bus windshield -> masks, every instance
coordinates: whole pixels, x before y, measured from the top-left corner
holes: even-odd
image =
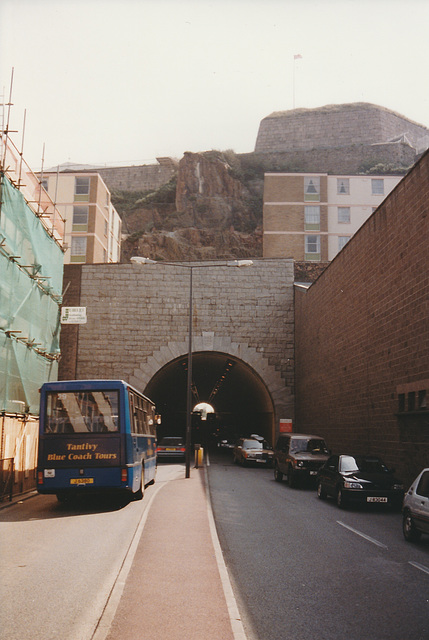
[[[86,391],[48,392],[47,396],[45,428],[44,433],[106,433],[119,431],[119,394],[117,390],[108,390],[104,391]]]

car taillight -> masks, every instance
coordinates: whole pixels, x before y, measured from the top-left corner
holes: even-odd
[[[181,452],[185,452],[186,451],[186,447],[181,447],[180,450]]]
[[[38,471],[37,477],[39,478],[37,480],[38,484],[43,484],[43,471]]]
[[[123,482],[127,482],[128,476],[127,472],[127,468],[123,468],[121,471],[121,481]]]

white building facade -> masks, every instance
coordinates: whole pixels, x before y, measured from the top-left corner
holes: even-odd
[[[368,218],[401,180],[402,175],[337,175],[301,173],[266,173],[264,179],[264,194],[263,217],[264,234],[263,239],[263,257],[268,258],[292,258],[299,261],[330,261]]]
[[[114,263],[120,261],[121,238],[122,223],[121,218],[112,204],[110,192],[99,174],[95,172],[49,172],[43,174],[42,183],[45,189],[54,200],[65,221],[65,242],[67,247],[64,259],[64,264],[77,263]]]

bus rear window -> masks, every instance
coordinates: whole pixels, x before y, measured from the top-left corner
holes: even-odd
[[[45,426],[44,433],[106,433],[119,431],[119,392],[114,390],[106,391],[48,392],[47,397],[47,404]]]

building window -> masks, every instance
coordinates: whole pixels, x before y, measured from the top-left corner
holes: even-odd
[[[86,256],[87,238],[84,236],[75,236],[71,238],[71,262],[86,262]]]
[[[338,223],[350,223],[350,207],[338,207]]]
[[[84,205],[82,206],[73,206],[73,214],[72,231],[86,231],[88,226],[88,221],[89,207]]]
[[[43,188],[47,193],[48,191],[48,179],[42,179],[40,183]]]
[[[350,236],[339,236],[338,239],[338,250],[340,251],[350,239]]]
[[[372,194],[375,195],[384,195],[384,179],[371,179],[372,190]]]
[[[316,205],[311,206],[310,204],[305,207],[305,230],[320,230],[320,206]]]
[[[75,180],[75,194],[78,195],[89,195],[90,180],[89,177],[76,177]]]
[[[90,177],[75,177],[75,184],[74,201],[89,201],[90,185]]]
[[[304,177],[304,201],[320,201],[320,177]]]
[[[420,390],[418,393],[418,409],[421,410],[426,410],[427,408],[427,391],[425,390]]]
[[[305,260],[320,260],[320,235],[305,235]]]
[[[422,412],[426,415],[428,412],[428,404],[427,402],[428,390],[419,388],[418,392],[414,390],[398,393],[398,413],[410,413],[417,414]]]
[[[337,194],[342,195],[348,195],[350,194],[350,190],[349,179],[347,178],[337,178]]]

